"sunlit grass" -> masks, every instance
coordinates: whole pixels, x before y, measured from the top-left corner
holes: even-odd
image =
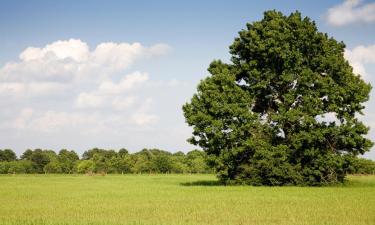
[[[27,224],[55,224],[93,225],[112,224],[289,224],[325,224],[329,225],[354,224],[375,224],[375,176],[351,176],[346,184],[335,187],[261,187],[239,186],[221,186],[216,184],[214,175],[120,175],[96,176],[74,175],[5,175],[0,177],[0,224]]]

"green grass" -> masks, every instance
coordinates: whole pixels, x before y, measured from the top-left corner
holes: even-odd
[[[6,175],[0,177],[0,224],[15,225],[72,224],[76,225],[129,224],[256,224],[280,224],[291,225],[316,224],[335,225],[352,224],[356,225],[367,224],[375,225],[375,176],[351,176],[347,184],[335,187],[261,187],[239,186],[221,186],[216,184],[214,175],[116,175],[101,176],[67,175]]]

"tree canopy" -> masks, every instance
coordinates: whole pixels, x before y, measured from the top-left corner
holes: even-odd
[[[188,124],[193,127],[193,136],[188,140],[193,144],[200,146],[208,155],[210,165],[215,168],[221,181],[228,183],[242,183],[256,185],[319,185],[342,182],[349,167],[352,158],[369,150],[374,143],[364,137],[369,129],[357,117],[364,108],[363,103],[369,99],[370,85],[364,82],[358,74],[354,74],[352,68],[344,57],[345,45],[324,33],[319,32],[314,22],[297,12],[287,16],[275,11],[266,11],[261,21],[247,24],[247,28],[241,31],[230,47],[231,63],[224,63],[218,60],[212,62],[208,69],[210,76],[199,83],[197,92],[190,101],[183,106],[184,115]]]

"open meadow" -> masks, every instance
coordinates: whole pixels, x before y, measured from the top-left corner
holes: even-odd
[[[50,225],[73,224],[81,225],[90,224],[96,225],[129,224],[289,224],[341,225],[346,224],[375,224],[375,176],[349,176],[348,182],[344,185],[332,187],[263,187],[241,186],[222,186],[217,183],[214,175],[117,175],[97,176],[75,175],[2,175],[0,179],[0,224],[13,225],[46,224]]]

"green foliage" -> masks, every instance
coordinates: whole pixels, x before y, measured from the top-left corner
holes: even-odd
[[[116,156],[118,154],[113,150],[108,150],[96,148],[94,148],[84,152],[82,156],[82,159],[86,160],[91,159],[93,158],[95,154],[103,156],[103,157],[108,159]]]
[[[359,158],[353,158],[351,162],[351,168],[350,173],[355,174],[370,174],[374,175],[375,173],[375,161],[369,159]]]
[[[44,167],[52,161],[55,160],[57,160],[57,156],[55,152],[51,150],[48,150],[36,149],[31,153],[30,157],[30,161],[32,161],[34,167],[34,171],[38,173],[42,173],[45,172],[44,169]]]
[[[208,173],[212,172],[208,167],[205,161],[205,153],[202,151],[197,150],[193,150],[193,151],[188,152],[186,156],[186,163],[188,170],[189,173]]]
[[[28,160],[20,160],[18,161],[13,161],[9,163],[10,165],[9,170],[8,168],[8,173],[19,174],[29,173],[33,173],[34,171],[32,162]]]
[[[160,154],[154,157],[153,162],[155,170],[156,171],[160,173],[170,173],[172,169],[172,161],[170,156],[166,154]]]
[[[137,173],[166,173],[171,172],[172,166],[172,161],[171,157],[172,157],[171,153],[162,150],[154,149],[144,149],[139,152],[134,154],[132,158],[134,167],[134,172]]]
[[[79,173],[90,173],[94,172],[95,167],[95,163],[91,160],[83,160],[79,162],[76,167],[76,172]]]
[[[116,173],[120,173],[122,174],[127,173],[131,173],[132,166],[131,162],[131,158],[130,154],[122,154],[120,149],[119,154],[119,156],[111,159],[111,168],[113,168],[111,171],[111,172]]]
[[[43,171],[46,173],[62,173],[63,170],[61,165],[59,161],[55,160],[50,161],[48,164],[47,164],[44,166]]]
[[[27,149],[21,156],[20,158],[26,160],[31,160],[31,155],[32,157],[33,151],[31,149]]]
[[[58,157],[58,160],[61,170],[62,173],[73,173],[75,163],[79,160],[79,158],[76,152],[72,151],[69,151],[65,149],[61,149],[59,153],[57,157]]]
[[[128,150],[124,148],[120,149],[118,153],[121,157],[125,156],[129,154]]]
[[[7,174],[9,170],[10,166],[10,163],[8,162],[0,162],[0,173],[3,174]]]
[[[33,173],[34,171],[33,163],[31,161],[27,160],[18,160],[20,161],[1,162],[0,163],[0,174],[12,174],[29,173]]]
[[[182,152],[181,151],[174,153],[171,157],[172,168],[172,172],[177,173],[187,173],[191,171],[189,171],[189,167],[188,165],[186,155]],[[206,158],[204,154],[204,159]]]
[[[63,173],[67,174],[76,173],[97,173],[104,174],[109,173],[114,174],[119,173],[123,174],[130,173],[211,173],[212,171],[208,167],[206,163],[206,154],[202,151],[195,150],[188,153],[186,155],[182,152],[173,153],[158,149],[144,149],[139,152],[134,153],[130,153],[124,148],[118,151],[95,148],[84,152],[81,161],[75,151],[63,149],[57,154],[51,150],[34,149],[36,150],[27,149],[21,156],[21,160],[0,162],[0,174],[15,173]]]
[[[10,149],[6,149],[2,150],[0,148],[0,162],[5,161],[15,161],[17,158],[15,153]]]
[[[230,48],[233,63],[227,64],[217,61],[212,62],[208,69],[211,75],[199,83],[197,92],[188,103],[183,106],[184,115],[188,124],[193,127],[193,136],[189,141],[193,144],[198,145],[207,153],[209,164],[215,168],[221,181],[227,183],[243,183],[255,185],[321,185],[342,182],[349,168],[347,157],[362,154],[369,150],[374,143],[364,137],[370,129],[356,118],[357,113],[361,114],[364,107],[363,103],[368,100],[371,86],[363,81],[359,75],[354,74],[352,68],[344,57],[344,44],[318,31],[316,25],[308,18],[302,18],[298,11],[287,16],[275,11],[266,11],[262,20],[247,25],[247,29],[241,31]],[[324,116],[331,116],[335,120],[327,121]]]

